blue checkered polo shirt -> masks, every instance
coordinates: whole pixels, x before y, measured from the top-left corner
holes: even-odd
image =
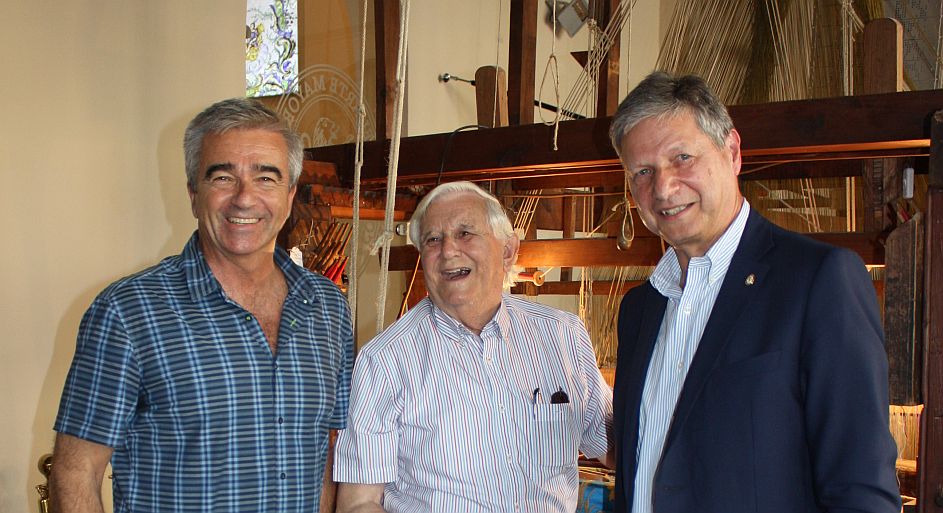
[[[142,511],[317,512],[330,430],[345,427],[353,357],[353,338],[347,300],[331,282],[292,263],[283,249],[276,249],[275,260],[287,279],[289,290],[282,312],[277,355],[273,356],[259,323],[249,312],[227,298],[204,259],[195,233],[180,254],[109,286],[93,302],[80,324],[75,355],[64,390],[54,430],[115,448],[112,459],[115,512]]]

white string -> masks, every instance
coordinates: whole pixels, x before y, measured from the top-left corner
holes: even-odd
[[[503,0],[499,0],[498,4],[497,21],[497,31],[495,55],[494,63],[495,71],[493,92],[492,127],[498,127],[498,99],[500,92],[498,89],[500,68],[499,64],[501,43],[501,21],[503,17]]]
[[[550,126],[554,126],[553,147],[554,151],[558,150],[558,130],[562,107],[560,104],[559,83],[559,75],[557,59],[555,52],[555,45],[557,26],[557,0],[552,0],[552,18],[551,51],[546,64],[540,86],[538,96],[539,103],[543,104],[543,92],[544,86],[548,73],[552,70],[555,100],[554,103],[557,107],[553,120],[549,122],[544,118],[542,107],[538,109],[539,116],[544,125]]]
[[[608,53],[621,33],[624,26],[632,11],[637,0],[623,0],[604,30],[599,31],[597,27],[598,38],[595,43],[591,45],[586,64],[570,91],[560,110],[562,112],[578,112],[580,104],[596,92],[596,86],[600,68]]]
[[[377,301],[377,333],[381,332],[384,327],[385,308],[389,277],[390,242],[393,236],[393,224],[398,168],[399,151],[402,128],[403,98],[405,94],[405,82],[408,28],[408,23],[410,0],[401,0],[400,19],[400,32],[395,89],[394,94],[395,110],[393,120],[393,129],[388,170],[387,190],[384,221],[384,229],[374,246],[375,249],[382,245],[382,251],[379,280],[380,286]]]
[[[360,205],[361,173],[363,163],[364,129],[364,121],[366,113],[366,108],[364,104],[364,73],[365,67],[368,0],[363,0],[361,35],[361,51],[360,58],[357,127],[355,155],[352,233],[352,244],[349,262],[351,266],[348,294],[348,300],[351,312],[351,319],[355,335],[357,323],[358,273]]]

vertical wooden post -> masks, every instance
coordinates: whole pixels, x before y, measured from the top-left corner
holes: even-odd
[[[902,25],[894,19],[886,18],[873,20],[866,25],[863,33],[860,53],[864,56],[862,80],[857,84],[855,94],[860,95],[897,92],[903,89]],[[863,172],[864,200],[865,200],[863,226],[864,231],[882,231],[893,226],[892,220],[888,215],[888,204],[896,201],[901,195],[901,167],[899,159],[873,159],[866,162]]]
[[[493,66],[483,66],[476,70],[475,79],[477,118],[478,125],[490,128],[508,126],[507,76],[503,69]]]
[[[943,111],[937,111],[933,116],[931,124],[931,145],[927,199],[925,305],[925,333],[923,357],[922,381],[924,408],[921,417],[918,468],[918,508],[921,513],[943,513],[943,430]]]
[[[537,12],[537,0],[511,0],[510,5],[508,82],[508,97],[509,123],[513,125],[532,124],[534,120]]]
[[[376,140],[381,141],[391,139],[393,130],[392,125],[394,114],[394,99],[400,20],[400,0],[376,0],[374,8],[376,63]]]
[[[575,219],[574,198],[570,196],[562,198],[562,237],[566,239],[575,237]],[[572,280],[572,267],[561,267],[559,280],[563,282]]]
[[[619,65],[621,48],[619,35],[616,35],[611,48],[600,65],[599,74],[596,114],[597,117],[612,116],[618,107],[619,99]],[[602,11],[604,18],[598,22],[601,27],[608,27],[614,15],[619,9],[620,0],[596,0],[602,2]]]

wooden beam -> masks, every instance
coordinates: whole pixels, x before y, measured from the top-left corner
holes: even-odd
[[[396,74],[400,21],[400,0],[376,0],[374,7],[376,71],[375,83],[376,87],[376,140],[381,142],[391,138],[393,133],[392,126],[394,115],[394,97],[396,85]]]
[[[922,387],[924,407],[921,417],[918,468],[918,508],[921,513],[943,513],[943,460],[940,456],[943,452],[943,112],[937,112],[933,119],[933,132],[928,184],[926,244],[925,313],[925,337],[923,347]]]
[[[537,0],[511,0],[510,7],[508,78],[508,96],[509,124],[514,125],[525,125],[534,123],[535,76],[536,66]]]
[[[861,41],[863,62],[862,67],[862,79],[857,85],[855,93],[860,95],[875,94],[900,91],[904,89],[903,70],[903,28],[900,22],[891,18],[880,18],[869,21],[864,27]]]
[[[730,107],[730,113],[741,135],[744,160],[774,156],[781,160],[809,160],[804,156],[813,155],[819,159],[828,159],[830,154],[908,150],[925,153],[929,145],[929,115],[943,106],[943,90],[934,90],[864,96],[795,101]],[[448,159],[443,174],[447,181],[462,179],[485,180],[544,177],[603,171],[619,171],[621,167],[608,139],[609,118],[561,121],[559,128],[560,150],[553,151],[553,128],[539,124],[455,133],[448,153],[462,157]],[[434,184],[449,133],[403,138],[400,151],[399,184],[404,185]],[[306,158],[335,163],[342,174],[341,180],[344,185],[352,184],[353,144],[306,149]],[[387,143],[374,141],[365,145],[364,183],[376,188],[385,187]]]
[[[610,49],[601,63],[598,72],[597,104],[596,111],[597,117],[614,115],[619,103],[619,65],[621,48],[619,32],[616,32]],[[596,0],[602,3],[598,11],[602,13],[602,19],[597,21],[601,27],[607,28],[613,17],[619,9],[620,0]]]
[[[562,295],[575,296],[579,294],[581,286],[581,281],[561,281],[557,282],[544,282],[544,284],[536,288],[536,295]],[[608,295],[611,293],[621,296],[633,288],[643,284],[645,281],[625,281],[617,291],[610,292],[614,282],[608,281],[593,281],[593,295]],[[524,288],[520,285],[515,285],[511,290],[511,294],[522,294]]]
[[[490,128],[508,125],[507,74],[502,68],[493,66],[482,66],[477,69],[475,75],[476,104],[477,118],[478,125]]]
[[[621,251],[616,248],[616,240],[611,238],[536,240],[527,240],[521,241],[517,265],[525,267],[637,266],[655,266],[663,254],[661,240],[653,237],[636,237],[629,251]],[[867,265],[880,265],[884,263],[884,251],[878,239],[878,234],[854,233],[819,233],[808,234],[811,238],[851,249],[859,254]],[[391,248],[390,259],[390,271],[412,270],[417,257],[417,250],[412,246],[397,246]]]
[[[916,405],[921,401],[920,385],[921,356],[923,316],[924,224],[920,214],[896,228],[888,235],[885,246],[886,261],[884,297],[884,322],[885,346],[888,354],[890,403],[897,405]]]

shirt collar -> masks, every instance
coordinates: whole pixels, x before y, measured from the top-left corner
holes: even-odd
[[[748,201],[744,198],[739,212],[730,225],[704,256],[690,259],[689,265],[706,265],[710,267],[709,276],[713,281],[720,280],[726,273],[740,240],[749,215],[750,207]],[[680,296],[681,268],[674,248],[669,248],[658,263],[650,279],[651,285],[662,294],[668,297]]]
[[[453,318],[435,305],[430,298],[429,301],[431,305],[433,321],[440,332],[453,339],[462,340],[466,334],[473,334],[470,330],[457,320]],[[499,338],[503,337],[503,334],[509,333],[510,327],[510,317],[508,313],[506,302],[507,294],[502,294],[502,298],[497,311],[493,317],[486,323],[481,332],[482,335],[489,334],[493,331],[496,331]]]
[[[199,232],[195,230],[181,253],[188,286],[191,297],[195,300],[214,293],[222,293],[222,288],[205,259],[199,241]],[[285,277],[288,288],[288,296],[299,294],[302,298],[314,302],[318,300],[317,288],[309,285],[313,277],[292,261],[286,251],[277,245],[274,252],[274,263],[281,269]]]

